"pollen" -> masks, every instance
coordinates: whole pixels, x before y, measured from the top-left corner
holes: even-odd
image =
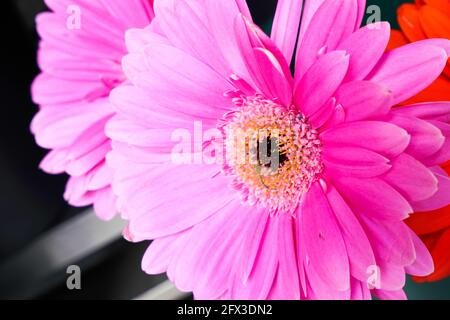
[[[236,109],[226,115],[219,126],[224,136],[224,147],[226,158],[223,167],[224,173],[233,177],[232,182],[232,187],[240,192],[244,202],[253,205],[261,205],[269,209],[272,214],[283,212],[294,214],[302,195],[309,190],[312,183],[317,180],[323,170],[321,158],[321,145],[318,132],[308,122],[306,118],[293,107],[288,108],[279,104],[275,101],[266,99],[260,95],[248,96],[239,95],[232,98]]]

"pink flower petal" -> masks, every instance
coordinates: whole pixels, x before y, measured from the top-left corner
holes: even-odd
[[[216,40],[222,54],[233,72],[249,82],[250,78],[249,73],[240,52],[237,38],[235,34],[236,33],[231,31],[234,30],[236,17],[240,14],[239,7],[242,4],[247,9],[248,15],[246,15],[242,12],[248,19],[251,19],[245,0],[232,1],[226,0],[219,0],[215,1],[205,1],[205,8],[210,29]],[[245,32],[243,29],[241,32]]]
[[[90,127],[83,131],[70,146],[68,154],[68,160],[72,160],[77,159],[93,151],[97,148],[108,141],[108,138],[105,136],[104,129],[106,122],[111,118],[112,114],[110,114],[96,122],[93,122]]]
[[[302,13],[301,22],[301,26],[299,34],[298,43],[301,43],[305,35],[309,25],[314,15],[318,9],[323,3],[326,0],[305,0],[304,3],[304,8]],[[295,60],[296,64],[297,64],[297,59]]]
[[[274,55],[266,49],[258,48],[254,49],[255,57],[256,61],[260,67],[261,72],[263,77],[269,88],[272,88],[272,92],[271,96],[275,98],[279,98],[281,103],[286,106],[290,106],[292,99],[292,88],[290,82],[285,77],[281,66]]]
[[[70,204],[74,206],[86,206],[94,202],[95,196],[95,192],[88,192],[87,187],[89,179],[89,175],[83,175],[78,177],[70,177],[66,186],[64,195],[64,199]]]
[[[67,164],[67,150],[65,149],[56,149],[58,150],[53,150],[48,153],[44,158],[39,165],[39,167],[43,170],[48,173],[55,174],[59,174],[64,172]]]
[[[139,128],[144,129],[161,127],[162,128],[168,128],[172,129],[183,128],[187,129],[192,127],[193,123],[196,119],[202,120],[204,125],[215,124],[217,120],[211,116],[207,117],[206,111],[202,115],[200,112],[201,107],[198,103],[186,104],[183,109],[176,109],[171,106],[168,96],[166,100],[155,98],[156,101],[152,100],[152,96],[143,89],[132,86],[124,85],[112,91],[110,98],[113,106],[121,115],[108,123],[106,127],[107,134],[111,131],[113,131],[112,127],[116,127],[116,124],[110,124],[116,121],[123,122],[126,120],[134,122],[132,125],[135,129]],[[120,126],[125,125],[124,130],[121,129],[117,131],[125,131],[129,128],[131,124],[121,123]],[[217,110],[217,115],[221,112]],[[160,103],[156,104],[157,100]]]
[[[207,65],[182,51],[169,45],[154,43],[144,49],[144,53],[148,70],[134,79],[137,86],[145,89],[148,95],[161,104],[166,105],[162,102],[168,101],[173,105],[171,109],[185,108],[188,103],[202,104],[202,114],[207,115],[213,112],[216,119],[218,118],[218,111],[225,113],[229,104],[223,94],[232,89],[226,78],[222,77]],[[178,93],[174,96],[174,92]]]
[[[336,93],[336,99],[339,104],[341,104],[345,112],[345,121],[350,122],[360,120],[368,120],[378,118],[388,113],[392,104],[392,95],[387,88],[372,82],[364,81],[347,82],[341,86]]]
[[[320,129],[320,132],[324,132],[331,128],[333,128],[345,122],[345,111],[341,104],[336,104],[332,110],[331,116],[329,118]],[[335,100],[335,97],[331,99]]]
[[[398,221],[378,220],[359,213],[359,218],[362,225],[366,232],[374,252],[376,261],[379,266],[381,263],[404,266],[411,265],[416,259],[414,244],[411,237],[409,229],[403,221]]]
[[[395,110],[395,114],[407,117],[416,117],[422,120],[426,120],[432,125],[440,131],[445,140],[440,149],[432,154],[431,151],[427,153],[427,157],[421,160],[428,166],[434,166],[446,162],[450,157],[450,103],[446,102],[433,102],[429,103],[422,103],[403,107]],[[428,139],[427,145],[434,139]],[[436,144],[434,148],[438,148]],[[438,136],[437,132],[434,133]]]
[[[333,182],[338,188],[340,192],[350,205],[353,210],[357,210],[358,213],[378,219],[397,221],[407,218],[413,210],[410,205],[402,195],[391,186],[379,178],[334,177]]]
[[[447,55],[443,49],[429,45],[417,44],[411,44],[390,51],[384,54],[380,61],[368,77],[369,80],[382,84],[391,90],[394,96],[393,103],[398,104],[417,94],[431,84],[439,75],[445,67],[447,59]]]
[[[433,166],[438,165],[444,163],[450,159],[450,123],[446,123],[438,121],[432,120],[431,119],[430,123],[440,130],[442,134],[445,138],[445,140],[440,150],[422,161],[428,166]]]
[[[117,212],[116,209],[116,197],[111,191],[110,186],[100,190],[96,192],[95,196],[94,205],[94,209],[98,217],[106,221],[113,219]]]
[[[199,2],[193,1],[176,0],[165,3],[161,1],[155,2],[155,11],[159,25],[171,44],[189,54],[193,57],[213,68],[226,78],[232,72],[229,68],[214,38],[206,24],[206,14],[204,6]],[[183,25],[183,28],[176,28],[177,24]]]
[[[403,152],[409,144],[410,138],[407,131],[395,125],[386,122],[376,121],[357,121],[359,122],[346,123],[334,128],[329,129],[321,134],[321,139],[325,147],[328,144],[333,145],[335,144],[362,147],[379,153],[384,156],[391,157],[395,156]]]
[[[434,120],[441,121],[446,123],[450,123],[450,102],[430,102],[428,103],[422,103],[406,106],[399,108],[395,109],[395,113],[404,115],[409,116],[413,116],[425,120]]]
[[[349,58],[343,51],[334,51],[320,57],[305,74],[300,81],[296,84],[294,92],[294,101],[296,106],[301,112],[307,116],[311,115],[314,113],[328,101],[339,86],[344,78],[348,68]]]
[[[445,142],[445,138],[440,130],[429,122],[417,118],[400,115],[393,113],[386,119],[390,122],[406,130],[411,137],[410,143],[408,147],[405,151],[417,159],[422,160],[432,155],[440,150]]]
[[[352,278],[351,285],[351,300],[371,300],[371,296],[370,291],[367,287],[367,285],[365,282],[353,279]]]
[[[154,31],[154,26],[158,24],[154,19],[150,25],[143,29],[139,29],[135,28],[129,29],[125,32],[125,40],[126,44],[129,54],[138,54],[142,53],[144,48],[154,42],[158,42],[164,44],[170,44],[169,40],[165,37],[159,34]]]
[[[364,17],[366,12],[366,0],[357,0],[358,2],[358,13],[356,21],[355,30],[358,30],[361,26]]]
[[[207,219],[193,227],[188,237],[185,241],[190,245],[176,257],[173,280],[178,287],[183,290],[195,292],[195,297],[201,299],[207,298],[212,299],[221,296],[228,288],[230,275],[233,270],[236,254],[240,248],[241,238],[246,235],[241,231],[247,227],[248,215],[251,214],[250,207],[243,208],[238,200],[235,200]]]
[[[153,19],[154,15],[152,4],[153,0],[129,0],[126,4],[120,0],[101,0],[101,3],[108,9],[112,16],[116,17],[120,21],[128,26],[128,27],[143,26]],[[136,10],[136,8],[141,8],[141,10]]]
[[[88,190],[93,191],[101,189],[111,184],[113,175],[113,170],[109,167],[107,166],[105,162],[103,162],[98,165],[96,170],[89,182],[88,186]]]
[[[355,22],[357,17],[357,4],[356,0],[346,1],[326,0],[316,11],[307,28],[302,39],[298,44],[296,63],[295,78],[300,80],[317,58],[320,50],[325,47],[329,50],[335,50],[340,42],[348,36],[354,31]],[[314,5],[306,3],[305,10]],[[307,22],[302,23],[302,29]]]
[[[272,28],[271,37],[274,42],[283,53],[286,60],[289,63],[292,59],[297,38],[302,10],[303,1],[293,0],[279,0],[277,6],[277,8]]]
[[[413,203],[413,207],[415,212],[419,212],[432,211],[442,208],[446,206],[450,203],[450,178],[445,171],[438,167],[431,168],[438,181],[439,190],[431,197],[425,200],[416,202]]]
[[[150,244],[145,253],[142,260],[141,265],[142,270],[149,274],[159,274],[167,271],[167,269],[177,248],[182,245],[184,241],[188,240],[188,235],[190,231],[184,231],[184,232],[161,238],[156,239]]]
[[[108,91],[103,84],[96,81],[77,81],[61,79],[57,79],[46,74],[41,74],[37,76],[32,85],[32,94],[33,100],[36,104],[47,105],[66,104],[84,100],[95,92],[99,97],[105,95]],[[72,90],[75,86],[78,90]]]
[[[312,300],[348,300],[351,294],[350,289],[342,290],[338,290],[330,284],[325,282],[314,268],[308,268],[306,265],[308,280],[307,288],[308,294],[307,292],[306,298]]]
[[[255,266],[255,261],[264,236],[265,236],[265,231],[269,222],[269,216],[267,212],[265,212],[259,215],[253,214],[252,219],[249,223],[249,227],[246,232],[247,236],[243,240],[242,247],[242,251],[240,257],[240,261],[237,266],[237,278],[242,279],[243,283],[247,281],[252,271]]]
[[[278,245],[279,259],[279,265],[275,281],[269,295],[268,299],[275,299],[280,300],[284,299],[293,300],[291,299],[300,300],[300,288],[299,275],[296,256],[295,253],[296,252],[294,235],[293,230],[293,222],[290,216],[280,216],[280,228]]]
[[[386,22],[380,22],[382,23],[372,24],[360,29],[355,32],[348,37],[337,46],[337,50],[344,50],[350,55],[350,62],[348,72],[345,78],[345,81],[363,80],[369,73],[377,63],[384,53],[389,40],[390,32],[390,25]]]
[[[87,173],[97,165],[103,161],[106,155],[111,149],[111,142],[108,140],[104,140],[106,141],[97,146],[89,152],[79,157],[80,158],[71,159],[66,168],[67,173],[73,176],[78,176],[83,175]]]
[[[266,97],[274,99],[280,98],[287,105],[291,103],[292,90],[289,90],[291,85],[292,79],[286,62],[284,58],[271,40],[260,31],[258,27],[241,16],[237,16],[235,20],[234,30],[238,43],[240,52],[245,64],[251,78],[251,83],[254,83],[259,92],[263,93]],[[272,78],[273,74],[281,83],[273,86],[275,81]]]
[[[328,173],[340,175],[367,178],[378,176],[388,171],[391,167],[388,159],[375,152],[363,148],[339,146],[324,146],[323,151],[323,161]]]
[[[406,266],[405,270],[409,274],[415,276],[426,276],[430,274],[434,271],[434,266],[433,259],[430,253],[425,245],[419,237],[411,230],[410,231],[411,237],[414,244],[416,254],[416,258],[414,262],[410,265]]]
[[[167,172],[163,173],[159,179],[164,179],[164,184],[155,183],[153,179],[148,182],[154,185],[139,191],[128,200],[134,205],[128,209],[135,213],[130,222],[130,229],[135,235],[153,239],[182,231],[202,221],[222,208],[234,198],[235,194],[227,188],[228,180],[221,176],[217,176],[218,168],[214,166],[190,165],[180,165]]]
[[[231,294],[233,299],[242,300],[254,299],[259,300],[267,298],[274,282],[276,273],[278,266],[278,259],[279,255],[277,247],[273,248],[273,244],[277,242],[279,238],[280,226],[280,218],[274,217],[269,219],[269,220],[260,243],[258,252],[255,258],[254,266],[247,280],[243,280],[237,273],[233,282]]]
[[[339,226],[338,226],[336,218],[322,189],[319,183],[314,183],[304,197],[301,206],[298,219],[301,219],[301,232],[304,232],[305,247],[307,252],[308,258],[306,269],[307,275],[312,268],[324,282],[326,284],[338,291],[344,291],[349,289],[350,285],[349,280],[350,274],[348,256]]]
[[[395,264],[387,263],[383,260],[378,262],[378,265],[380,273],[380,284],[379,282],[380,288],[378,289],[393,291],[402,289],[405,285],[406,279],[404,267]]]
[[[383,179],[402,193],[408,201],[418,201],[427,199],[434,195],[438,190],[438,181],[430,170],[417,160],[405,153],[400,155],[392,161],[392,169],[384,175]]]
[[[375,258],[369,241],[365,233],[358,220],[345,201],[334,187],[333,188],[330,184],[326,195],[333,211],[339,223],[349,260],[350,266],[350,274],[358,280],[366,282],[367,278],[367,271],[370,266],[375,265]]]

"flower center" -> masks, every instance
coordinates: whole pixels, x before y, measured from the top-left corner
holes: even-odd
[[[227,175],[233,176],[233,187],[241,192],[244,201],[250,204],[260,204],[269,209],[271,213],[286,212],[293,214],[303,193],[307,191],[323,170],[321,158],[321,143],[318,136],[318,132],[311,126],[302,114],[278,104],[274,101],[265,99],[259,95],[249,97],[241,96],[232,99],[237,109],[226,115],[220,127],[224,134],[226,159],[223,170]]]

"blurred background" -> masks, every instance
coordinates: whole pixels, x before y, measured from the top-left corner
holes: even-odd
[[[0,29],[2,42],[0,87],[2,114],[0,149],[0,299],[187,299],[191,297],[174,290],[166,281],[165,276],[148,276],[141,271],[140,261],[148,243],[131,244],[121,239],[122,221],[116,220],[108,223],[100,222],[88,208],[70,208],[62,198],[66,176],[49,176],[37,168],[46,151],[36,146],[29,129],[30,122],[37,109],[30,97],[30,84],[38,72],[36,64],[36,51],[38,40],[34,24],[35,15],[47,9],[42,0],[3,0],[0,20],[3,25]],[[450,278],[438,283],[417,285],[409,280],[406,289],[409,299],[450,299]],[[265,30],[269,32],[277,0],[248,0],[256,22]],[[388,0],[368,0],[368,5],[380,5],[383,19],[389,21],[394,28],[398,28],[396,20],[396,9],[401,3],[413,1]],[[68,266],[73,264],[81,267],[81,290],[68,290],[66,284]]]

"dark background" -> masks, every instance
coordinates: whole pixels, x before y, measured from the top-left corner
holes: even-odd
[[[35,56],[38,38],[34,30],[34,17],[38,12],[46,10],[42,0],[2,0],[0,13],[2,49],[0,51],[1,74],[0,79],[1,100],[0,151],[0,265],[34,242],[38,237],[63,222],[77,215],[81,209],[69,208],[62,199],[66,176],[49,176],[38,169],[38,164],[46,152],[36,146],[29,129],[30,122],[37,109],[31,101],[29,92],[31,82],[38,72]],[[118,240],[98,254],[103,257],[92,264],[84,279],[84,290],[74,292],[66,290],[62,284],[41,294],[40,298],[84,298],[88,299],[101,298],[131,298],[153,284],[156,278],[144,275],[140,270],[140,259],[146,244],[129,244],[122,240]],[[407,290],[410,298],[450,298],[450,280],[435,284],[419,285],[408,283]],[[256,22],[267,31],[270,27],[276,4],[276,0],[254,0],[248,1]],[[398,4],[411,1],[389,0],[371,0],[368,4],[378,4],[382,10],[382,20],[390,21],[393,27],[397,27],[395,15]],[[31,268],[40,261],[28,261]],[[8,296],[0,287],[0,296]]]

